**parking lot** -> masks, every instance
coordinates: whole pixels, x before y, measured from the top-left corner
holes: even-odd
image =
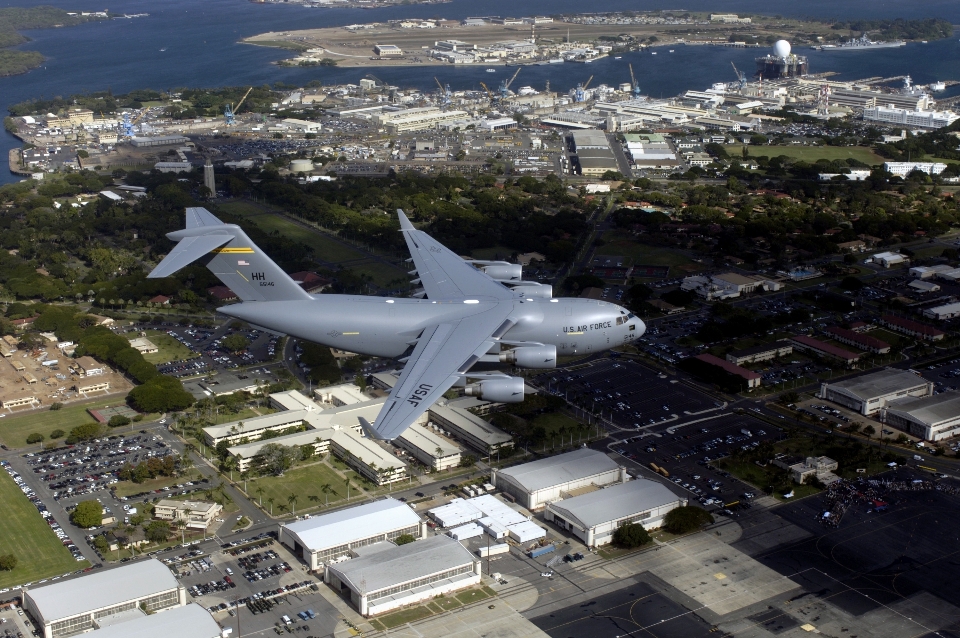
[[[669,423],[707,410],[719,408],[722,404],[678,381],[633,361],[621,359],[599,359],[583,367],[577,366],[570,371],[558,370],[536,376],[536,383],[586,410],[610,420],[617,428],[637,430],[653,425]]]
[[[338,611],[319,594],[323,583],[313,576],[269,533],[223,545],[217,551],[208,543],[162,559],[178,571],[180,580],[194,601],[208,609],[225,626],[230,626],[238,619],[246,635],[262,633],[272,630],[278,634],[285,633],[287,627],[306,636],[325,636],[333,633],[339,618]],[[285,615],[291,622],[283,621]]]

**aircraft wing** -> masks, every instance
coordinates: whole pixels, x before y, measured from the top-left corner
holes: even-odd
[[[485,312],[453,321],[434,325],[424,329],[411,356],[373,425],[361,418],[361,424],[369,436],[379,439],[392,440],[401,434],[456,382],[494,343],[493,334],[499,330],[513,309],[502,303]]]
[[[398,210],[401,229],[416,267],[420,283],[423,287],[427,297],[432,300],[462,299],[477,296],[493,297],[499,299],[513,299],[516,295],[509,289],[468,263],[427,234],[416,229],[409,221],[402,210]]]

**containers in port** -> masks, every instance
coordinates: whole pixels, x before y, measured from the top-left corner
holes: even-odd
[[[486,547],[481,547],[477,550],[477,554],[482,558],[495,555],[509,553],[509,545],[505,543],[499,543]]]
[[[535,558],[555,551],[555,547],[553,544],[534,548],[527,553],[530,558]]]

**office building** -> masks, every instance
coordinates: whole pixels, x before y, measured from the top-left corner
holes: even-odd
[[[154,505],[154,515],[156,519],[171,521],[183,521],[188,529],[207,529],[222,512],[223,506],[215,502],[163,499]]]
[[[924,340],[931,341],[938,341],[943,339],[945,335],[943,331],[929,325],[892,315],[882,315],[879,323],[884,326],[896,332]]]
[[[913,397],[929,396],[933,394],[933,384],[914,373],[903,370],[889,368],[883,370],[851,379],[832,383],[822,383],[819,398],[831,401],[866,416],[875,414],[892,401]]]
[[[619,465],[603,452],[586,448],[542,459],[501,470],[491,470],[491,482],[494,486],[515,499],[522,506],[532,510],[542,508],[546,503],[560,499],[571,492],[589,486],[600,486],[627,480],[626,468]]]
[[[430,420],[444,430],[449,432],[455,438],[483,455],[492,455],[503,449],[513,447],[513,437],[466,409],[455,408],[448,405],[442,405],[438,402],[429,408]]]
[[[872,122],[880,122],[886,124],[928,129],[937,129],[947,127],[960,118],[957,114],[951,111],[930,111],[899,108],[892,106],[874,106],[863,109],[863,121]]]
[[[778,341],[768,344],[762,344],[729,353],[725,356],[727,361],[738,366],[750,363],[757,363],[766,361],[791,354],[793,351],[793,346],[789,342],[783,341]]]
[[[861,355],[857,354],[836,346],[805,335],[798,335],[789,339],[795,350],[808,353],[827,358],[836,360],[851,366],[859,360]]]

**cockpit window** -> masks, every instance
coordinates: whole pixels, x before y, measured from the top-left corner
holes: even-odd
[[[627,320],[631,319],[636,317],[636,315],[632,313],[631,313],[627,315]]]

